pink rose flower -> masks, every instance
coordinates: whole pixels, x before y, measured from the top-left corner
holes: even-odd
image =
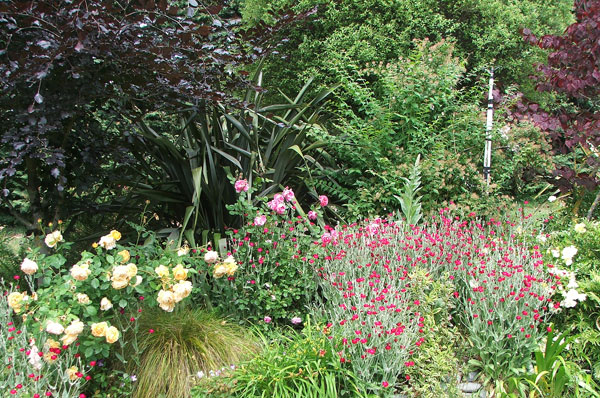
[[[328,197],[324,195],[320,195],[319,197],[319,201],[321,206],[324,207],[328,205]]]
[[[266,220],[266,216],[265,215],[262,215],[255,217],[254,221],[254,225],[258,226],[262,226],[265,224]]]
[[[293,190],[287,187],[283,190],[282,194],[285,199],[285,200],[289,202],[293,200],[295,196]]]
[[[311,220],[316,220],[317,218],[317,214],[316,212],[311,210],[311,211],[308,212],[308,218]]]
[[[245,192],[248,191],[249,188],[248,183],[246,179],[242,179],[244,180],[237,180],[234,185],[234,187],[237,193],[239,193],[243,191]]]

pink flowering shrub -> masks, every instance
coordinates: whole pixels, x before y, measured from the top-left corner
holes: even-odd
[[[229,255],[234,256],[239,265],[236,274],[215,282],[209,294],[212,305],[221,311],[241,319],[250,321],[266,327],[273,324],[296,325],[300,326],[308,307],[315,297],[317,286],[313,270],[316,259],[307,253],[313,242],[319,235],[320,227],[314,224],[299,206],[291,189],[287,188],[270,198],[263,197],[250,201],[246,195],[241,195],[237,203],[229,207],[230,213],[243,217],[244,223],[241,228],[229,230]],[[317,202],[310,214],[314,218],[320,215]],[[253,194],[251,187],[249,193]]]

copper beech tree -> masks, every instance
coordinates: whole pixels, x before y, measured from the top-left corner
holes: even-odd
[[[0,206],[32,231],[37,227],[37,219],[56,220],[66,209],[83,211],[94,205],[94,201],[81,202],[83,198],[97,198],[98,191],[115,180],[121,166],[135,161],[127,146],[135,132],[131,124],[149,112],[188,110],[208,102],[233,103],[244,106],[232,96],[236,89],[249,87],[244,68],[276,46],[276,37],[285,27],[309,14],[281,14],[275,23],[244,31],[238,28],[241,19],[227,1],[207,3],[158,0],[85,0],[56,1],[48,0],[22,1],[13,0],[0,3],[0,120]],[[28,201],[29,208],[17,208],[19,199]]]
[[[558,165],[555,173],[557,185],[563,190],[577,189],[583,187],[589,190],[596,190],[600,184],[599,171],[600,165],[600,0],[575,0],[574,7],[576,22],[570,25],[562,36],[550,35],[537,37],[527,29],[522,30],[525,40],[544,49],[550,50],[547,63],[538,65],[539,75],[534,77],[537,81],[537,90],[556,93],[558,98],[563,98],[563,105],[551,111],[543,109],[537,104],[518,102],[516,112],[518,116],[528,116],[538,127],[547,132],[557,154],[568,154],[572,162]],[[590,217],[598,203],[600,195],[598,195],[588,215]]]

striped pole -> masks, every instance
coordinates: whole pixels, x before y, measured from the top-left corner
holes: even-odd
[[[494,71],[493,66],[490,71],[488,102],[487,112],[486,131],[485,140],[484,159],[483,172],[486,183],[489,187],[491,168],[491,149],[492,139],[491,135],[493,120],[493,93],[494,75]]]

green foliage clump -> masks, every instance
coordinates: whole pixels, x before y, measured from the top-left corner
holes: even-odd
[[[141,353],[138,366],[129,369],[129,373],[137,375],[137,380],[133,397],[140,398],[148,398],[162,396],[166,398],[181,398],[190,397],[190,392],[193,381],[201,371],[206,374],[238,363],[256,351],[258,346],[254,337],[241,327],[206,311],[186,308],[172,313],[167,313],[161,310],[144,311],[139,320],[140,330],[144,331],[139,340],[139,349]]]
[[[192,398],[224,397],[234,397],[243,398],[272,396],[274,398],[324,398],[363,397],[362,387],[356,377],[347,366],[341,363],[327,335],[329,329],[314,325],[307,321],[301,332],[276,333],[274,338],[270,340],[263,336],[264,351],[253,359],[243,363],[234,370],[218,377],[202,378],[192,393]]]

